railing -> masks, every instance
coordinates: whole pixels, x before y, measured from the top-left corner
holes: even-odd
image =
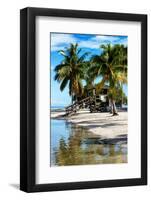
[[[85,97],[87,98],[80,100],[82,101],[77,101],[73,104],[67,107],[66,108],[66,114],[72,114],[77,112],[77,111],[85,106],[89,106],[92,101],[94,101],[94,97]]]

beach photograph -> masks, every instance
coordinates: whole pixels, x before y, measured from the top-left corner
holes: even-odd
[[[124,35],[116,35],[68,33],[54,33],[50,33],[50,167],[81,165],[110,164],[120,164],[128,162],[128,83],[127,79],[128,75],[128,37]]]

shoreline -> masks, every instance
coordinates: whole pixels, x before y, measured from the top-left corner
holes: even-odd
[[[55,112],[51,112],[51,118],[54,119],[61,119],[66,120],[71,123],[87,128],[88,130],[89,131],[95,135],[93,136],[98,136],[103,139],[114,139],[127,138],[128,130],[128,112],[119,112],[119,115],[115,116],[113,116],[110,114],[106,112],[102,113],[98,112],[99,113],[90,113],[89,110],[85,109],[86,110],[81,110],[79,111],[75,114],[71,116],[65,116],[65,111]]]

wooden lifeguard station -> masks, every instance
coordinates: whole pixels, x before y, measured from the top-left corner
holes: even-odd
[[[107,97],[108,90],[108,86],[104,86],[100,92],[98,93],[96,93],[96,88],[94,87],[90,87],[92,88],[87,89],[87,92],[86,97],[80,100],[75,101],[73,104],[67,107],[66,108],[66,114],[73,114],[77,112],[79,110],[83,108],[89,108],[90,110],[90,112],[94,112],[98,111],[103,112],[107,110],[107,106],[109,106],[108,95]]]

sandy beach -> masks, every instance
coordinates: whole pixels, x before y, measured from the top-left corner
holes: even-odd
[[[83,111],[79,111],[74,115],[68,117],[64,117],[62,116],[66,113],[64,112],[52,112],[51,114],[51,118],[56,119],[56,118],[59,119],[60,118],[65,119],[69,122],[85,127],[95,135],[93,136],[99,136],[102,138],[111,139],[122,137],[127,137],[128,125],[128,113],[126,112],[119,112],[119,115],[115,116],[112,116],[112,114],[106,113],[91,113],[87,110],[81,110]]]

